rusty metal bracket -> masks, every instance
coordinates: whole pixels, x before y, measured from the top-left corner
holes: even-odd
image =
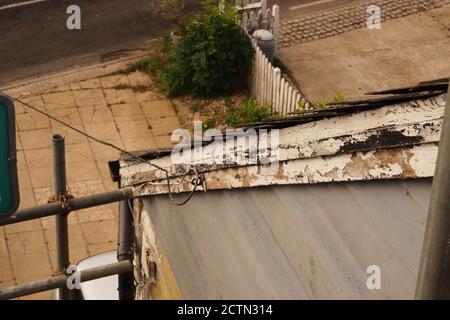
[[[70,200],[75,199],[75,197],[67,191],[63,194],[61,194],[58,200],[55,199],[55,195],[52,195],[48,198],[47,203],[53,203],[57,202],[61,203],[61,209],[60,213],[66,215],[68,215],[72,210],[70,206]]]

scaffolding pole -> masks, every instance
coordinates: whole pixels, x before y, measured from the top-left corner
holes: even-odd
[[[57,265],[60,276],[41,281],[24,284],[9,288],[0,290],[0,299],[9,299],[52,289],[58,289],[60,300],[69,300],[75,298],[67,283],[66,271],[70,263],[68,225],[68,215],[73,211],[123,201],[119,226],[118,255],[119,263],[90,269],[81,273],[81,282],[92,280],[112,275],[125,273],[124,277],[119,275],[119,291],[120,299],[134,299],[133,289],[132,256],[132,215],[127,201],[133,198],[133,191],[131,187],[82,197],[76,199],[68,194],[67,189],[65,155],[65,138],[61,135],[55,134],[52,139],[53,145],[53,201],[47,204],[20,210],[10,217],[0,218],[0,226],[33,220],[54,215],[56,221]]]
[[[69,276],[63,275],[58,276],[43,280],[20,285],[0,290],[0,300],[4,300],[11,299],[27,295],[63,287],[67,287],[67,283]],[[80,282],[84,282],[119,274],[132,272],[133,268],[131,261],[127,260],[88,269],[80,272]]]
[[[65,153],[65,141],[63,136],[57,134],[53,136],[53,160],[54,158],[53,171],[54,199],[65,202],[63,201],[67,196],[66,176]],[[60,212],[55,216],[56,234],[56,238],[57,268],[60,273],[64,275],[70,263],[69,255],[68,222],[68,212]],[[70,292],[67,286],[64,285],[59,288],[59,296],[61,300],[70,300]]]
[[[0,218],[0,226],[3,226],[12,224],[55,215],[64,212],[70,212],[107,204],[129,199],[133,197],[132,187],[128,187],[121,189],[77,198],[65,200],[68,202],[59,201],[20,210],[10,217],[4,218]]]
[[[447,102],[445,108],[436,167],[433,180],[432,190],[421,258],[415,296],[418,299],[450,299],[450,90],[447,95]]]

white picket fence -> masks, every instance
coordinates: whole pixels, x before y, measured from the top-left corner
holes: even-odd
[[[281,116],[292,116],[298,109],[299,104],[306,110],[310,109],[310,105],[305,99],[296,87],[283,76],[279,68],[275,68],[260,48],[256,39],[252,39],[252,44],[255,50],[255,57],[253,61],[252,73],[250,76],[250,88],[251,94],[260,105],[269,105],[273,113],[276,113]],[[280,19],[280,14],[279,6],[275,5],[270,9],[266,9],[267,5],[267,0],[258,1],[256,0],[236,0],[237,9],[242,11],[243,15],[241,22],[241,26],[251,39],[251,33],[258,29],[265,29],[271,31],[274,36],[276,48],[278,43]]]
[[[252,73],[250,79],[250,85],[251,95],[256,98],[257,102],[262,105],[267,105],[271,106],[271,111],[281,116],[291,116],[297,111],[300,101],[303,108],[307,110],[310,109],[310,105],[294,85],[284,78],[279,68],[275,68],[262,51],[258,45],[256,39],[252,39],[252,44],[255,50],[255,57],[253,63]]]

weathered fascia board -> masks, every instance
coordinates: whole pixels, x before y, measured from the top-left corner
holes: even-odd
[[[197,188],[199,190],[229,189],[264,186],[279,185],[307,184],[326,183],[348,181],[419,178],[433,177],[438,148],[438,144],[430,143],[417,146],[374,150],[366,152],[358,152],[351,154],[344,154],[306,159],[300,159],[282,162],[278,166],[266,167],[257,165],[224,169],[204,173],[204,185]],[[167,194],[168,190],[165,181],[141,183],[135,186],[134,193],[135,197],[150,195]],[[183,181],[173,178],[171,190],[174,193],[190,192],[193,186],[189,182],[194,176],[187,176]]]
[[[431,99],[381,108],[377,110],[367,111],[280,130],[279,165],[277,170],[267,170],[265,166],[258,165],[235,166],[215,164],[195,166],[199,172],[204,172],[206,189],[233,188],[280,184],[318,183],[324,182],[417,177],[429,177],[433,175],[436,145],[439,140],[440,130],[445,102],[445,95]],[[138,161],[121,159],[121,178],[122,186],[135,186],[139,195],[167,193],[166,182],[162,180],[165,174],[149,165]],[[172,164],[169,156],[153,160],[153,162],[167,169],[173,176],[182,175],[187,168]],[[190,191],[191,187],[189,176],[183,182],[172,179],[172,192]],[[213,144],[204,148],[203,160],[211,158]],[[249,155],[237,147],[234,151],[235,156],[245,159]],[[245,145],[246,136],[237,139],[236,146]],[[261,153],[266,150],[260,148]]]
[[[373,150],[377,148],[414,145],[439,141],[440,131],[445,105],[445,94],[434,98],[384,107],[379,109],[352,114],[348,116],[339,117],[313,122],[305,125],[288,128],[280,131],[280,155],[282,160],[286,160],[344,153]]]
[[[355,113],[345,116],[331,118],[309,123],[304,125],[288,128],[279,133],[284,144],[294,144],[303,141],[309,141],[320,140],[345,135],[352,135],[377,128],[397,126],[418,123],[429,120],[439,119],[442,118],[446,101],[446,95],[441,95],[433,98],[388,106],[378,109]]]

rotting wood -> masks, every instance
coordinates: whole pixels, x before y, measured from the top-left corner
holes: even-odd
[[[445,100],[440,97],[423,101],[417,101],[407,104],[401,104],[334,118],[280,130],[279,166],[276,172],[272,172],[261,164],[252,164],[243,166],[220,164],[203,164],[194,166],[198,172],[204,172],[206,189],[236,188],[283,184],[297,184],[378,179],[411,178],[432,177],[439,138]],[[137,195],[163,194],[168,192],[164,173],[144,163],[127,159],[121,159],[121,182],[123,186],[134,186]],[[172,175],[180,177],[186,173],[186,166],[172,163],[169,156],[151,161],[169,170]],[[174,193],[191,191],[192,186],[189,182],[192,177],[187,176],[183,183],[180,178],[171,180]],[[236,148],[234,152],[243,158],[248,157],[248,150]],[[211,154],[210,150],[214,145],[203,146],[205,155]],[[242,145],[246,136],[238,137],[236,145]],[[257,150],[264,152],[271,149],[269,145]],[[202,160],[211,159],[206,156]]]
[[[438,146],[432,143],[418,146],[376,150],[308,159],[298,159],[279,163],[279,167],[269,168],[255,165],[246,167],[232,168],[204,173],[206,190],[221,189],[229,189],[276,185],[310,184],[351,181],[390,179],[424,178],[433,176]],[[142,196],[168,193],[167,186],[163,181],[136,185],[135,196]],[[182,183],[174,181],[172,188],[173,193],[189,192],[193,186],[189,183]],[[198,191],[204,190],[203,186],[198,186]],[[187,176],[187,181],[194,177]]]

